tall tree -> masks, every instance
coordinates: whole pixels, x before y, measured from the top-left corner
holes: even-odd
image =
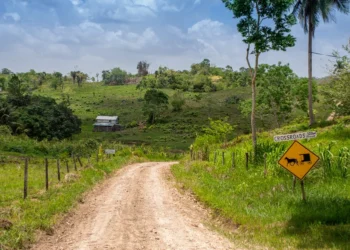
[[[140,61],[137,65],[138,75],[140,76],[144,76],[148,75],[149,72],[148,71],[150,64],[148,62],[144,61]]]
[[[238,30],[243,36],[243,42],[247,44],[246,56],[246,60],[250,70],[252,94],[252,108],[251,119],[252,141],[255,150],[257,144],[256,125],[255,119],[256,113],[256,83],[259,60],[261,54],[270,50],[286,50],[286,48],[294,46],[295,42],[295,38],[290,34],[291,30],[290,27],[296,23],[295,19],[293,15],[287,15],[287,12],[295,1],[293,0],[222,0],[226,7],[232,11],[234,17],[239,19],[237,26]],[[254,66],[251,65],[249,57],[250,54],[254,54],[255,58],[255,62]]]
[[[305,33],[308,33],[308,75],[309,79],[308,92],[309,120],[309,124],[311,125],[315,123],[315,120],[313,110],[313,105],[312,84],[313,80],[312,65],[312,52],[313,54],[312,44],[316,28],[320,22],[321,17],[324,22],[330,22],[331,20],[335,20],[333,13],[336,9],[341,12],[347,14],[349,13],[349,6],[350,0],[296,0],[295,5],[293,10],[293,14],[298,17],[304,29]]]
[[[76,81],[77,75],[78,72],[75,71],[71,71],[70,74],[72,78],[73,83],[77,82]]]
[[[1,74],[5,74],[8,75],[12,73],[12,71],[6,68],[4,68],[1,70]]]

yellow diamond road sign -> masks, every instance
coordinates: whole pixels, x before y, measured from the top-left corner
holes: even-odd
[[[319,159],[319,157],[300,143],[297,141],[295,141],[281,158],[278,163],[283,167],[289,171],[294,175],[301,180],[305,177],[310,170],[315,166]]]

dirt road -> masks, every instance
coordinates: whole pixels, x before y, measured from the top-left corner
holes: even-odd
[[[144,249],[179,249],[183,250],[196,249],[233,249],[233,245],[228,240],[205,227],[202,223],[206,216],[206,211],[189,196],[179,194],[171,181],[169,169],[172,163],[143,163],[129,166],[121,170],[114,176],[91,192],[71,215],[64,219],[55,231],[53,236],[43,236],[39,243],[31,248],[44,250],[55,249],[118,249],[122,250],[127,249],[133,250]]]

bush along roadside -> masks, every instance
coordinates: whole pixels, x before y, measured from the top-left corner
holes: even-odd
[[[273,142],[273,132],[261,134],[255,158],[250,154],[252,150],[249,137],[241,137],[229,142],[221,144],[211,144],[206,142],[215,141],[215,133],[206,134],[198,136],[193,146],[191,155],[180,164],[172,167],[172,171],[177,180],[186,188],[191,190],[204,204],[213,209],[213,214],[223,218],[227,226],[225,232],[233,238],[243,243],[248,242],[279,249],[288,248],[347,249],[350,237],[350,177],[348,171],[350,164],[350,157],[349,152],[350,138],[346,135],[350,134],[350,128],[346,125],[339,130],[337,125],[323,129],[316,129],[319,135],[316,139],[300,141],[320,157],[320,162],[310,172],[305,179],[306,203],[303,199],[299,182],[294,188],[292,175],[276,163],[292,142],[278,143]]]

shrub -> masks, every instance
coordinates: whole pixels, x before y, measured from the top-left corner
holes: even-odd
[[[171,105],[173,106],[173,111],[177,112],[182,110],[182,109],[185,104],[185,99],[183,93],[182,93],[179,91],[177,91],[172,97]]]

